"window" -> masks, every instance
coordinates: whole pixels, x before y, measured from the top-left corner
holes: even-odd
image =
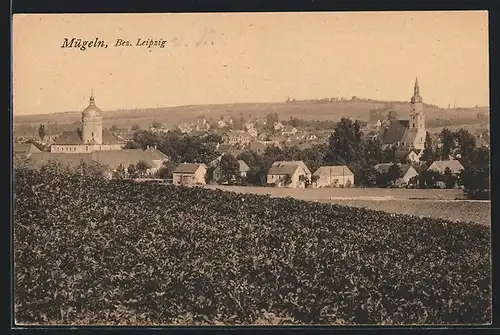
[[[86,151],[88,151],[88,146],[86,146]]]
[[[412,127],[414,128],[415,127],[415,123],[414,122]]]

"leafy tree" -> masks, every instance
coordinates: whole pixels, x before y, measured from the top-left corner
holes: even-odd
[[[205,182],[208,184],[214,181],[214,173],[215,167],[213,166],[209,166],[207,169],[205,176]]]
[[[368,165],[369,166],[373,166],[382,161],[382,146],[381,142],[377,139],[371,139],[371,138],[364,141],[364,157]]]
[[[432,139],[428,131],[425,138],[424,149],[421,156],[420,161],[424,162],[428,165],[432,164],[433,160],[434,162],[436,158],[436,153],[433,147]]]
[[[317,185],[316,184],[320,177],[319,175],[314,175],[314,173],[311,177],[311,182],[313,185]]]
[[[292,182],[292,176],[289,174],[287,174],[283,176],[281,182],[282,180],[283,185],[286,187],[288,187]]]
[[[133,141],[129,141],[125,143],[124,149],[140,149],[142,148],[141,144],[132,140]]]
[[[303,184],[304,186],[308,186],[307,185],[309,182],[309,178],[308,180],[307,176],[303,175],[300,175],[299,178],[299,182]]]
[[[162,167],[159,168],[156,174],[157,177],[163,179],[171,179],[173,176],[173,171],[177,165],[173,162],[169,160],[169,161],[164,162]]]
[[[438,171],[430,170],[426,170],[422,171],[419,176],[419,187],[422,188],[436,188],[438,183],[444,181],[444,176],[440,173]]]
[[[445,171],[444,172],[444,180],[445,186],[447,189],[451,189],[455,187],[456,185],[457,179],[455,175],[454,175],[449,167],[446,167]]]
[[[471,154],[468,161],[465,162],[464,168],[459,175],[464,188],[464,193],[467,198],[472,199],[485,200],[490,198],[491,181],[490,180],[490,152],[488,148],[481,147],[474,150]]]
[[[362,136],[358,122],[352,122],[352,120],[347,118],[342,118],[338,123],[329,139],[329,142],[326,157],[327,162],[334,165],[347,164],[354,162],[364,162]]]
[[[221,158],[219,165],[221,178],[220,181],[222,182],[226,182],[239,181],[240,177],[239,164],[235,157],[229,154],[224,154]]]
[[[140,177],[144,177],[148,170],[149,169],[151,168],[151,165],[146,162],[147,161],[141,160],[136,163],[136,169],[138,172]]]
[[[38,131],[39,137],[42,139],[44,139],[46,135],[45,126],[46,125],[40,124]]]
[[[134,124],[133,126],[132,124],[131,130],[133,131],[137,131],[141,129],[141,128],[138,124]]]
[[[388,113],[387,117],[389,121],[393,121],[397,120],[398,116],[397,112],[393,110],[389,110]]]
[[[111,132],[113,133],[117,133],[119,130],[118,126],[114,124],[113,124],[110,129]]]
[[[139,175],[136,166],[133,164],[132,164],[127,168],[127,172],[130,178],[134,179],[138,177]]]
[[[268,129],[274,129],[274,124],[277,122],[279,122],[279,117],[277,113],[275,112],[273,113],[268,113],[265,118],[266,118],[266,125]]]
[[[460,161],[467,161],[472,153],[476,148],[476,144],[475,137],[466,130],[462,128],[453,134],[455,145],[455,149],[460,155]]]
[[[402,172],[401,165],[396,163],[394,163],[388,168],[387,173],[388,176],[387,176],[390,183],[393,184],[399,179],[402,177]]]
[[[361,179],[358,180],[357,183],[359,185],[370,187],[376,186],[377,184],[377,173],[376,169],[372,166],[368,167],[366,167],[362,170]]]
[[[396,158],[396,150],[397,150],[395,146],[389,146],[382,150],[380,162],[385,163],[391,163],[395,162]]]
[[[440,135],[440,139],[442,144],[441,151],[441,159],[446,161],[449,157],[451,153],[452,154],[455,148],[455,140],[454,135],[448,128],[444,128],[441,132]]]
[[[120,164],[113,173],[113,178],[116,179],[124,179],[126,175],[126,171],[124,166],[122,165],[124,164]]]

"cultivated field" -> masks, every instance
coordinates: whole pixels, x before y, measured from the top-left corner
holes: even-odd
[[[408,214],[417,216],[447,219],[455,221],[471,221],[487,225],[491,225],[491,201],[478,201],[454,200],[462,197],[462,191],[457,189],[392,189],[370,188],[331,188],[309,189],[228,186],[222,185],[207,185],[206,188],[219,189],[240,193],[249,193],[267,195],[274,197],[292,197],[296,199],[338,204],[342,205],[360,207],[392,213]]]
[[[249,194],[121,181],[108,181],[96,177],[51,170],[37,171],[19,169],[15,174],[14,233],[14,294],[15,317],[17,324],[114,325],[253,325],[257,324],[328,325],[430,325],[485,324],[491,322],[491,296],[490,229],[482,225],[392,214],[365,209]]]

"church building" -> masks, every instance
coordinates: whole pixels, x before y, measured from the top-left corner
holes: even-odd
[[[384,147],[394,146],[399,150],[403,151],[410,150],[424,150],[426,133],[425,122],[425,117],[423,109],[423,100],[420,94],[418,80],[416,77],[414,88],[414,93],[410,101],[410,107],[409,120],[393,120],[388,127],[383,128],[380,130],[379,137]]]
[[[95,104],[95,99],[92,92],[90,100],[89,106],[84,109],[82,113],[82,128],[75,131],[65,131],[58,137],[50,147],[50,151],[56,153],[89,153],[94,151],[109,150],[121,150],[126,143],[106,129],[103,129],[102,112]]]

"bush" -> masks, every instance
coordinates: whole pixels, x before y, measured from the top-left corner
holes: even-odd
[[[14,236],[15,317],[18,323],[61,324],[254,324],[263,322],[313,324],[428,324],[487,323],[491,318],[490,227],[385,213],[334,205],[196,188],[155,185],[114,180],[93,182],[68,171],[19,169],[15,171]]]

